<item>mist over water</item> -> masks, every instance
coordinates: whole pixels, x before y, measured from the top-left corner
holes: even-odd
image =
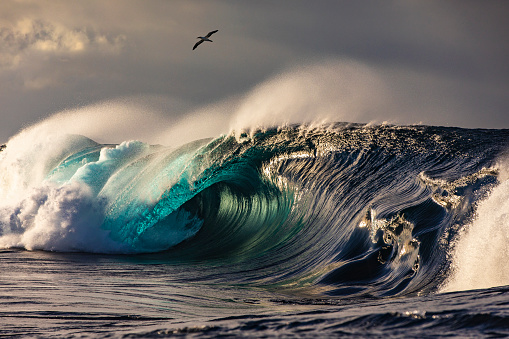
[[[152,144],[172,145],[177,146],[200,138],[215,137],[221,134],[248,129],[267,128],[289,124],[338,122],[410,124],[420,124],[442,126],[462,126],[462,122],[451,120],[450,112],[469,111],[454,94],[455,83],[437,76],[424,75],[412,70],[376,67],[351,60],[330,59],[310,63],[306,65],[286,69],[263,82],[246,93],[236,94],[229,98],[220,98],[215,102],[199,108],[173,98],[158,96],[140,96],[115,99],[57,113],[19,132],[26,135],[27,131],[35,130],[42,135],[63,133],[84,135],[100,143],[119,143],[126,140],[138,140]]]
[[[362,123],[423,124],[430,125],[448,125],[461,126],[461,122],[450,121],[449,112],[468,110],[447,88],[454,88],[455,84],[439,77],[425,76],[414,71],[398,69],[374,67],[351,60],[329,60],[289,70],[281,73],[258,85],[241,99],[232,115],[230,127],[236,131],[249,127],[268,127],[296,123],[321,123],[342,121]]]

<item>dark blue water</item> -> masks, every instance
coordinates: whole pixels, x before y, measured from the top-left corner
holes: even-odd
[[[0,335],[65,337],[69,336],[160,337],[175,335],[210,336],[230,335],[238,336],[507,336],[509,271],[503,261],[509,258],[509,196],[506,154],[509,140],[509,130],[480,130],[419,126],[372,126],[337,124],[319,128],[295,126],[195,141],[177,149],[131,141],[116,145],[101,145],[85,137],[69,135],[31,147],[19,139],[9,142],[0,155],[1,182],[0,227]]]

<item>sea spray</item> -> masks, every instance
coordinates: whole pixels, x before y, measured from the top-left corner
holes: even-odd
[[[0,153],[0,195],[2,198],[0,205],[11,203],[23,198],[29,190],[41,184],[44,180],[47,174],[64,159],[69,156],[89,147],[97,146],[97,143],[86,137],[78,135],[71,135],[64,133],[44,133],[37,128],[25,130],[10,140],[5,150]]]

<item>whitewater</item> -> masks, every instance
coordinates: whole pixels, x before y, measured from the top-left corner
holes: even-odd
[[[322,101],[319,88],[296,100],[260,101],[274,85],[269,81],[235,104],[225,102],[194,113],[189,119],[164,126],[164,119],[142,107],[129,105],[131,112],[103,104],[57,114],[22,130],[8,141],[0,156],[0,334],[31,337],[108,336],[116,337],[215,336],[415,336],[507,336],[509,332],[509,265],[509,188],[509,129],[480,129],[383,123],[357,123],[319,119],[305,122],[302,115],[283,114],[284,119],[274,118],[273,111],[321,112],[355,108]],[[232,124],[224,131],[212,125],[206,137],[202,126],[232,107],[235,113],[226,119]],[[300,82],[298,75],[283,79],[287,87]],[[329,86],[318,69],[316,77]],[[133,138],[125,138],[125,130],[133,131]]]

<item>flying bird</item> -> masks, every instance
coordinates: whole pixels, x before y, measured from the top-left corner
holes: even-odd
[[[193,50],[197,48],[199,45],[205,41],[214,42],[208,38],[215,33],[219,31],[217,30],[215,30],[210,32],[204,37],[200,37],[202,36],[197,37],[197,39],[201,39],[194,45]]]

